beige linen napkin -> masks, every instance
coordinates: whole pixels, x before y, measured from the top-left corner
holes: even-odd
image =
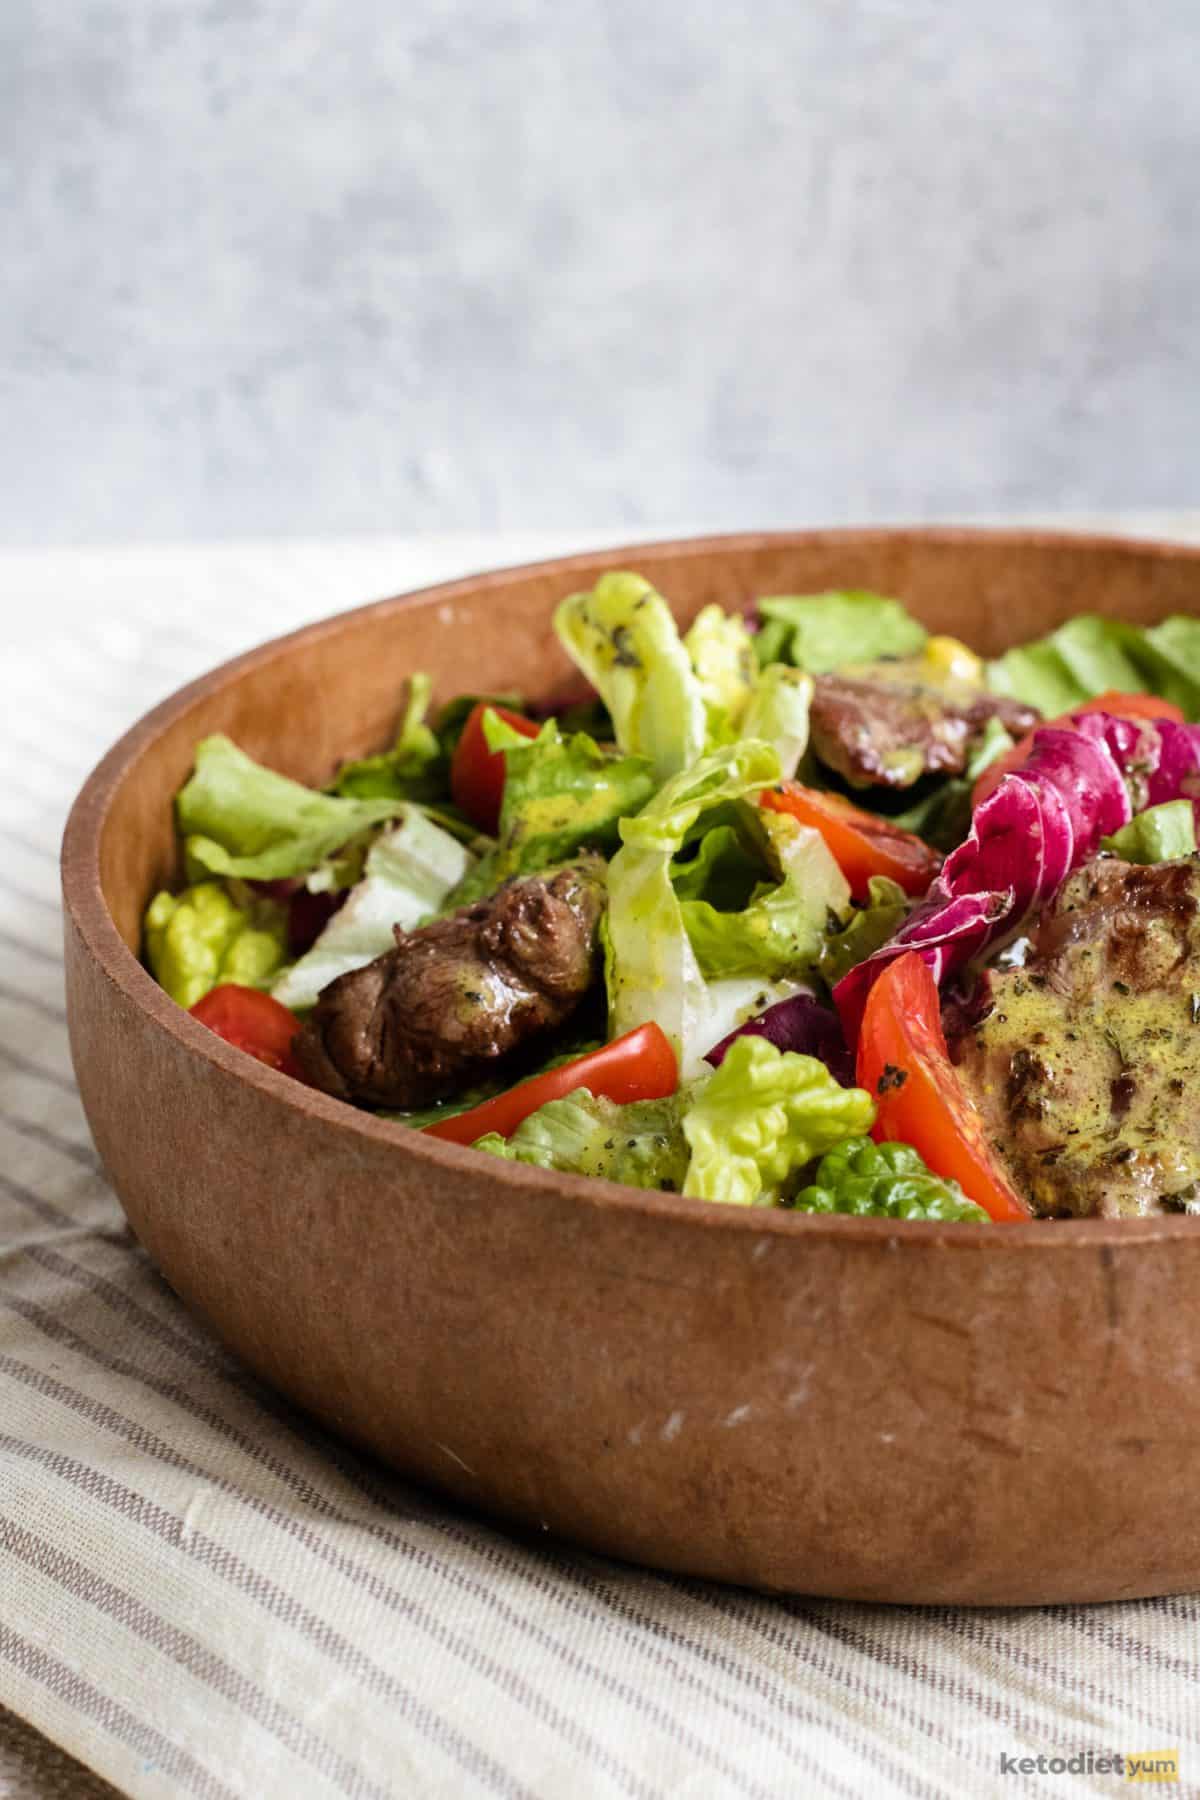
[[[265,1796],[729,1796],[1117,1792],[1113,1775],[1051,1773],[1050,1759],[1178,1747],[1187,1784],[1200,1782],[1200,1606],[1194,1597],[1088,1609],[971,1612],[773,1600],[624,1567],[461,1514],[337,1444],[253,1380],[186,1314],[134,1244],[97,1163],[71,1078],[61,989],[56,850],[69,799],[100,751],[151,702],[228,652],[356,594],[322,563],[319,583],[297,551],[75,559],[71,629],[39,630],[31,563],[0,558],[0,597],[21,615],[20,649],[6,657],[0,742],[0,1702],[130,1795]]]

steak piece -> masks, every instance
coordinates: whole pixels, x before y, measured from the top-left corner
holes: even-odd
[[[953,1050],[965,1086],[983,1116],[986,1132],[1017,1188],[1045,1216],[1119,1216],[1200,1208],[1200,925],[1200,857],[1145,867],[1102,856],[1069,878],[1036,929],[1024,966],[987,977],[990,1009],[960,1036]]]
[[[988,693],[961,681],[935,686],[884,674],[846,673],[816,676],[810,715],[812,745],[818,758],[852,785],[905,789],[929,773],[962,774],[973,746],[991,718],[995,717],[1017,738],[1032,729],[1041,715],[1018,701]]]
[[[316,1086],[340,1098],[403,1110],[432,1104],[471,1084],[530,1038],[563,1024],[590,988],[598,968],[598,924],[605,902],[604,863],[587,857],[552,874],[512,878],[487,899],[409,933],[396,926],[396,946],[367,965],[329,982],[293,1045],[306,1077]]]

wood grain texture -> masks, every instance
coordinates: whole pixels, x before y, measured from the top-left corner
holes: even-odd
[[[904,1601],[1023,1603],[1124,1597],[1200,1586],[1200,1530],[1191,1504],[1200,1403],[1200,1239],[1188,1219],[1040,1224],[987,1231],[729,1210],[489,1161],[353,1111],[247,1060],[174,1007],[133,955],[143,903],[174,865],[170,802],[201,734],[226,729],[252,753],[308,780],[387,737],[404,675],[428,667],[442,696],[476,685],[546,690],[563,666],[549,623],[554,601],[623,559],[619,552],[503,572],[350,613],[253,652],[164,702],[112,750],[80,794],[64,839],[67,983],[74,1063],[95,1140],[136,1233],[177,1290],[253,1368],[346,1436],[466,1502],[637,1561],[771,1589]],[[1087,607],[1143,621],[1200,606],[1200,553],[1150,545],[1027,534],[908,531],[758,536],[642,547],[630,556],[689,617],[701,604],[847,583],[898,592],[928,624],[994,651]]]

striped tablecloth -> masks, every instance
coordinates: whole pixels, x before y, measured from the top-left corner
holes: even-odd
[[[56,855],[67,804],[97,755],[149,704],[223,655],[323,611],[474,561],[474,547],[375,546],[0,556],[0,610],[8,643],[0,733],[0,1687],[0,1796],[106,1792],[53,1748],[56,1744],[131,1796],[588,1796],[965,1795],[1116,1791],[1112,1774],[1053,1774],[1051,1760],[1178,1748],[1185,1781],[1200,1792],[1200,1603],[1192,1597],[1107,1607],[977,1613],[772,1600],[623,1567],[459,1513],[345,1450],[256,1383],[184,1312],[132,1241],[95,1158],[71,1077],[61,988]]]

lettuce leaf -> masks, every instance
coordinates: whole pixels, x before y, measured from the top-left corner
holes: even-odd
[[[1092,614],[1075,617],[1041,640],[1011,650],[988,666],[988,684],[993,690],[1037,707],[1047,717],[1057,716],[1106,691],[1153,693],[1178,705],[1188,720],[1200,720],[1200,619],[1175,614],[1148,630]]]
[[[449,759],[443,751],[437,735],[425,721],[432,692],[432,680],[427,674],[419,673],[411,677],[406,704],[400,720],[394,745],[388,751],[342,764],[328,791],[341,796],[359,798],[392,797],[422,802],[444,800],[449,797]]]
[[[219,881],[196,883],[176,896],[162,890],[149,904],[144,918],[144,940],[148,965],[159,983],[178,1004],[188,1009],[221,982],[264,987],[284,962],[286,951],[286,915],[281,907],[265,899],[241,907]]]
[[[822,946],[817,964],[818,972],[831,989],[856,965],[871,955],[890,939],[908,916],[912,903],[900,885],[884,876],[871,876],[868,882],[868,897],[865,903],[855,903],[848,922],[838,930],[829,932]]]
[[[539,1167],[609,1179],[639,1188],[680,1191],[687,1169],[688,1151],[679,1123],[686,1096],[683,1092],[665,1099],[618,1104],[580,1088],[568,1096],[548,1102],[524,1120],[507,1140],[495,1132],[478,1139],[473,1147],[493,1155]]]
[[[672,862],[700,820],[778,780],[778,758],[768,745],[745,740],[712,752],[667,783],[636,817],[621,820],[622,846],[609,866],[609,908],[605,928],[610,1031],[614,1037],[654,1019],[670,1039],[685,1079],[701,1071],[705,1051],[743,1019],[784,994],[770,992],[767,978],[755,975],[707,982],[689,937],[683,907],[672,883]]]
[[[777,751],[783,779],[793,778],[808,746],[810,709],[813,690],[812,678],[801,670],[776,662],[761,670],[742,721],[741,736],[767,742]]]
[[[707,725],[705,694],[666,602],[644,578],[629,572],[607,572],[592,590],[568,596],[555,612],[554,626],[562,645],[604,700],[612,718],[617,744],[626,754],[647,758],[658,781],[665,780],[692,764],[704,748]]]
[[[824,944],[830,918],[839,919],[850,907],[849,885],[820,834],[779,813],[759,813],[758,820],[764,832],[772,879],[758,884],[744,906],[721,912],[705,898],[680,900],[684,924],[704,977],[756,975],[773,980],[786,976],[798,977],[812,968]]]
[[[294,1011],[314,1006],[322,989],[339,975],[362,967],[393,947],[395,925],[412,930],[440,908],[455,885],[462,879],[472,858],[460,843],[430,820],[420,807],[407,806],[400,820],[378,835],[367,853],[363,877],[308,951],[273,984],[273,996]]]
[[[683,1131],[691,1153],[683,1194],[727,1204],[772,1205],[784,1197],[787,1183],[813,1158],[868,1130],[875,1117],[875,1103],[863,1089],[841,1087],[821,1060],[778,1049],[763,1036],[740,1036],[729,1046],[720,1065],[697,1094],[683,1118]]]
[[[753,638],[741,614],[727,613],[715,603],[701,609],[682,641],[703,694],[707,723],[707,737],[710,744],[731,741],[738,733],[750,701],[757,673]]]
[[[610,851],[617,846],[620,819],[635,815],[653,794],[655,782],[650,763],[641,756],[620,756],[581,732],[564,736],[553,719],[545,723],[536,739],[526,739],[493,714],[486,714],[483,725],[489,747],[504,751],[506,774],[497,843],[470,871],[451,897],[451,905],[459,906],[489,893],[512,875],[537,871],[570,859],[583,849]]]
[[[351,798],[319,793],[255,762],[227,737],[216,734],[197,745],[194,773],[177,796],[176,811],[189,869],[262,881],[301,876],[345,847],[353,839],[402,811],[404,802],[393,797]]]
[[[900,657],[920,651],[927,639],[926,629],[910,616],[899,601],[861,590],[845,590],[800,597],[767,597],[757,603],[763,622],[755,644],[760,663],[786,661],[813,675],[881,658]]]
[[[1151,864],[1182,859],[1195,853],[1197,845],[1194,807],[1192,800],[1181,798],[1147,808],[1119,830],[1101,840],[1101,847],[1131,863]]]

